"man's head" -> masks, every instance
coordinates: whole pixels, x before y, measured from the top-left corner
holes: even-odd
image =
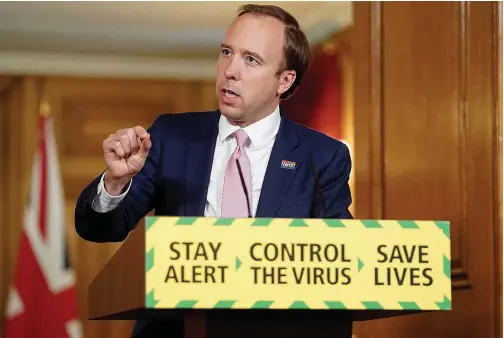
[[[311,50],[305,35],[300,29],[297,21],[288,13],[279,7],[267,5],[246,5],[240,8],[238,16],[228,29],[221,50],[217,66],[216,92],[221,113],[229,119],[241,125],[248,125],[261,119],[273,112],[280,100],[287,99],[299,85],[309,65],[311,58]]]

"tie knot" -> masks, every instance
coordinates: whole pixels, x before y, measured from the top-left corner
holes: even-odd
[[[241,129],[238,129],[234,134],[234,136],[236,140],[239,147],[245,147],[249,138],[245,131]]]

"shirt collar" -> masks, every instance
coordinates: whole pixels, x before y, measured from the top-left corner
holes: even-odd
[[[275,137],[279,129],[281,119],[279,107],[278,105],[274,112],[266,117],[244,128],[243,129],[249,137],[251,142],[250,147],[251,150],[260,149],[268,145]],[[219,144],[223,144],[236,130],[240,129],[240,127],[229,122],[225,116],[221,115],[219,122],[219,133],[218,140]]]

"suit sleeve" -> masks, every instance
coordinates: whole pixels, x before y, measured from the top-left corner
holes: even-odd
[[[102,174],[95,178],[81,193],[77,201],[75,211],[75,228],[78,235],[85,240],[93,242],[121,242],[126,238],[130,231],[134,229],[138,223],[154,206],[154,198],[156,190],[157,175],[160,161],[163,132],[161,129],[161,119],[159,116],[151,127],[147,129],[151,136],[152,146],[150,150],[144,166],[138,174],[133,179],[129,190],[122,200],[114,209],[107,212],[98,212],[93,209],[93,202],[95,199]]]
[[[323,218],[340,219],[354,219],[349,210],[352,200],[349,184],[349,180],[352,164],[349,149],[342,143],[335,152],[334,156],[321,175],[320,182],[325,200],[327,210],[324,214],[321,198],[317,197],[315,204],[317,212],[326,216]]]

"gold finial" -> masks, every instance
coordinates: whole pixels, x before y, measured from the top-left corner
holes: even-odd
[[[40,114],[45,117],[48,117],[50,113],[50,107],[48,102],[44,100],[41,104],[40,107]]]
[[[337,45],[333,42],[327,42],[322,45],[322,49],[325,54],[328,55],[334,55],[337,49]]]

